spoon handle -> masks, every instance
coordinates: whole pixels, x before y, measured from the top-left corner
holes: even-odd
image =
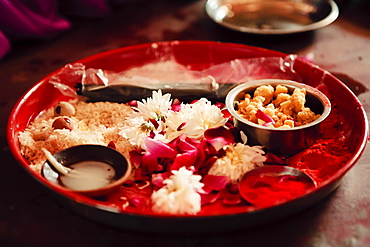
[[[42,148],[47,158],[50,163],[60,174],[65,175],[69,173],[71,169],[64,166],[58,162],[55,158],[49,151],[44,148]]]

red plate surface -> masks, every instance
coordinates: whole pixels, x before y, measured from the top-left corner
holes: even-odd
[[[305,83],[320,89],[332,99],[336,104],[339,114],[343,116],[348,126],[344,135],[351,149],[352,154],[350,158],[337,173],[309,194],[281,205],[248,212],[231,210],[225,213],[195,216],[160,216],[128,212],[119,212],[113,208],[105,206],[97,201],[77,194],[64,191],[53,185],[29,168],[29,164],[21,154],[18,141],[18,133],[23,130],[40,112],[66,98],[47,81],[60,70],[54,72],[43,79],[35,85],[18,101],[9,117],[7,135],[9,146],[14,157],[27,172],[44,186],[64,205],[77,213],[90,219],[118,227],[141,231],[175,233],[202,233],[207,232],[230,231],[251,227],[285,217],[304,209],[317,202],[326,196],[336,188],[345,174],[350,170],[362,154],[368,138],[368,124],[365,112],[361,104],[354,94],[341,82],[331,74],[304,60],[297,59],[294,64],[294,69],[302,78]],[[209,41],[172,41],[126,47],[102,53],[77,61],[84,64],[89,68],[100,68],[117,72],[148,63],[160,61],[171,55],[177,62],[195,70],[201,70],[217,64],[238,58],[269,57],[286,57],[284,53],[238,44],[224,43]]]

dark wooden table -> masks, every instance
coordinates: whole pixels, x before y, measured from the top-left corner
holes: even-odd
[[[340,2],[341,13],[339,19],[329,26],[313,32],[291,35],[275,36],[258,36],[239,33],[222,28],[211,21],[204,12],[205,1],[181,1],[161,0],[155,1],[131,2],[115,7],[111,14],[104,18],[89,19],[85,18],[71,18],[74,27],[67,32],[48,42],[33,41],[29,40],[14,43],[11,52],[0,61],[0,147],[0,246],[178,246],[270,246],[329,247],[370,246],[370,149],[369,145],[353,169],[347,174],[338,189],[325,199],[306,210],[277,222],[252,229],[224,234],[201,236],[179,236],[157,235],[127,231],[99,224],[74,214],[60,205],[36,182],[19,166],[10,153],[6,140],[6,127],[7,119],[16,101],[35,83],[50,73],[66,64],[96,53],[130,45],[167,40],[212,40],[241,43],[311,57],[316,64],[336,75],[353,90],[362,102],[367,112],[370,113],[370,2],[366,0],[352,0]]]

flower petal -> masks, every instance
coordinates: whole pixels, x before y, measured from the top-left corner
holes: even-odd
[[[222,193],[218,191],[214,191],[208,194],[200,194],[201,198],[201,205],[210,204],[214,203],[215,202],[220,198],[221,194]]]
[[[257,118],[262,120],[267,123],[271,123],[273,124],[275,123],[273,119],[267,114],[259,109],[258,110],[256,114],[256,116]]]
[[[152,174],[152,179],[151,181],[153,185],[159,188],[163,187],[164,185],[163,181],[168,178],[169,178],[171,174],[168,172],[163,172],[165,173]]]
[[[207,175],[203,177],[202,181],[204,184],[203,190],[207,192],[210,192],[214,190],[219,191],[225,188],[229,184],[230,180],[227,176],[219,176],[211,175]]]
[[[217,150],[219,150],[226,145],[227,145],[234,142],[234,137],[232,133],[228,130],[223,127],[219,127],[217,128],[209,129],[205,131],[204,135],[205,139],[211,143],[215,148]]]
[[[178,170],[182,167],[188,167],[186,168],[193,166],[193,164],[197,159],[198,155],[198,151],[196,150],[191,150],[193,151],[189,151],[182,154],[180,154],[174,159],[174,163],[171,166],[171,170]]]
[[[135,168],[139,168],[141,164],[142,159],[142,155],[139,150],[133,150],[129,152],[130,160],[131,164],[135,166]]]
[[[153,154],[149,152],[144,152],[146,153],[142,156],[142,160],[141,167],[144,174],[147,173],[151,173],[157,170],[158,166],[160,166],[158,163],[158,159],[156,155],[153,155]]]
[[[176,156],[177,152],[169,146],[166,144],[160,141],[150,138],[145,138],[144,141],[144,146],[147,151],[148,152],[160,158],[172,158]]]

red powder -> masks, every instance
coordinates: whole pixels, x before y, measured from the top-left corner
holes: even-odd
[[[320,131],[322,138],[309,148],[287,159],[286,164],[292,167],[297,168],[311,176],[315,180],[318,185],[337,173],[349,159],[352,155],[351,151],[350,151],[343,134],[347,129],[348,126],[344,124],[345,122],[342,115],[339,114],[337,109],[334,106],[331,113],[323,123]]]
[[[239,191],[242,197],[250,203],[258,207],[265,207],[279,204],[299,197],[307,193],[308,189],[313,185],[306,182],[298,177],[294,176],[290,176],[282,175],[278,176],[274,175],[262,175],[264,176],[252,177],[241,181],[239,185]]]

